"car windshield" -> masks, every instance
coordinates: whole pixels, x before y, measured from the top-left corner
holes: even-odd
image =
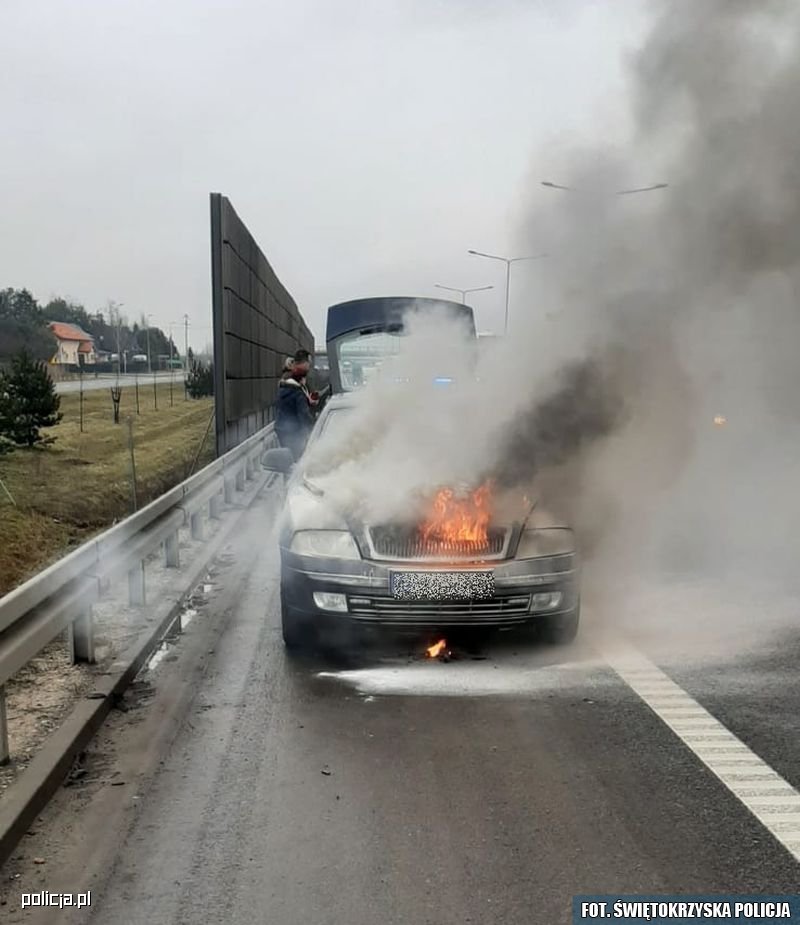
[[[338,442],[344,426],[351,417],[352,407],[340,407],[327,410],[322,414],[309,442],[307,451],[304,455],[301,467],[304,479],[315,479],[335,466],[336,451],[332,455],[330,451]],[[325,439],[325,446],[318,452],[320,442]],[[331,436],[333,440],[331,445]]]
[[[326,434],[335,433],[340,430],[345,418],[350,412],[351,408],[340,408],[331,410],[322,418],[317,435],[318,438]]]
[[[347,392],[363,387],[375,376],[386,359],[400,353],[401,335],[396,333],[377,332],[364,335],[355,334],[351,337],[340,342],[337,347],[342,388]]]

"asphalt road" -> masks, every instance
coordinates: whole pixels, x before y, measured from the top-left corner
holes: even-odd
[[[582,642],[565,651],[546,649],[514,637],[449,663],[419,661],[394,645],[344,664],[287,660],[279,640],[274,563],[263,510],[255,508],[240,543],[222,567],[206,602],[174,649],[136,685],[127,714],[116,714],[87,757],[89,785],[62,791],[23,847],[14,889],[93,890],[90,915],[18,913],[10,895],[8,922],[86,922],[107,925],[202,922],[355,925],[382,923],[569,923],[571,897],[578,893],[800,892],[800,868],[789,852],[697,756],[608,664],[604,655],[617,630],[588,626]],[[791,604],[771,632],[748,637],[744,619],[735,633],[717,623],[697,602],[709,591],[695,584],[680,593],[697,595],[691,621],[711,624],[701,643],[664,649],[651,631],[635,640],[693,700],[699,702],[794,787],[800,785],[800,699],[795,672],[799,646]],[[702,652],[720,651],[724,639],[730,650],[714,660]],[[45,865],[29,863],[39,853]]]
[[[96,378],[92,376],[86,376],[83,381],[83,391],[90,391],[100,389],[109,389],[117,384],[117,378],[112,375],[104,375]],[[56,382],[56,389],[58,393],[63,394],[76,393],[80,391],[81,385],[79,380]],[[136,383],[137,379],[136,375],[120,375],[118,384],[123,387],[133,387]],[[152,383],[153,378],[152,374],[143,373],[138,376],[140,387]],[[170,372],[161,372],[156,374],[156,378],[159,383],[168,383],[170,379]],[[183,383],[183,372],[176,370],[174,374],[174,382]]]

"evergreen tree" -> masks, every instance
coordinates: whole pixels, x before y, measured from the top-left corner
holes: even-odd
[[[34,359],[27,350],[23,350],[13,358],[11,370],[0,378],[0,435],[15,444],[30,446],[51,443],[55,438],[42,436],[39,430],[54,426],[61,421],[62,415],[59,411],[60,399],[44,364]]]
[[[82,305],[68,301],[59,297],[48,302],[42,311],[44,318],[48,321],[60,321],[76,325],[86,331],[90,333],[91,318]]]
[[[44,317],[38,304],[29,291],[9,289],[0,290],[0,365],[6,365],[21,349],[26,348],[32,353],[35,359],[50,360],[56,351],[56,340],[46,326]]]
[[[198,398],[206,396],[210,396],[214,394],[214,372],[213,363],[208,364],[204,364],[200,362],[194,362],[186,380],[186,388],[190,396],[194,398]]]
[[[27,289],[17,290],[9,288],[0,292],[0,317],[9,317],[29,323],[40,323],[43,319],[41,309],[36,300]]]

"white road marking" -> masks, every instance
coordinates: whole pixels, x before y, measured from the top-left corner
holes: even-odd
[[[800,862],[800,793],[743,743],[659,668],[635,649],[616,649],[606,654],[607,662],[619,676],[757,819],[796,859]]]
[[[793,795],[779,795],[777,794],[773,796],[759,797],[752,797],[752,803],[764,809],[764,811],[772,811],[778,809],[782,811],[786,809],[791,808],[796,811],[800,811],[800,807],[797,806],[797,802]]]

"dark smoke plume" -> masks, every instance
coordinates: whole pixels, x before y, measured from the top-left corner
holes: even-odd
[[[540,187],[539,165],[531,182],[536,190],[520,248],[547,249],[559,258],[543,264],[519,317],[536,319],[555,314],[556,323],[530,322],[524,339],[559,356],[551,381],[563,384],[525,412],[503,449],[503,475],[512,481],[524,478],[524,466],[545,467],[548,488],[610,555],[648,549],[660,567],[727,568],[780,561],[800,518],[793,463],[800,451],[800,119],[800,4],[786,0],[656,0],[650,33],[630,65],[634,133],[629,144],[559,152],[560,182],[576,191],[559,193]],[[637,196],[615,196],[615,190],[666,182],[666,189]],[[715,429],[714,415],[723,415],[727,426]]]
[[[492,474],[499,487],[512,489],[530,482],[533,475],[545,468],[566,463],[596,441],[608,435],[625,421],[625,398],[604,373],[604,364],[597,358],[572,361],[557,373],[550,393],[543,398],[532,398],[529,407],[521,412],[501,450],[498,463]]]

